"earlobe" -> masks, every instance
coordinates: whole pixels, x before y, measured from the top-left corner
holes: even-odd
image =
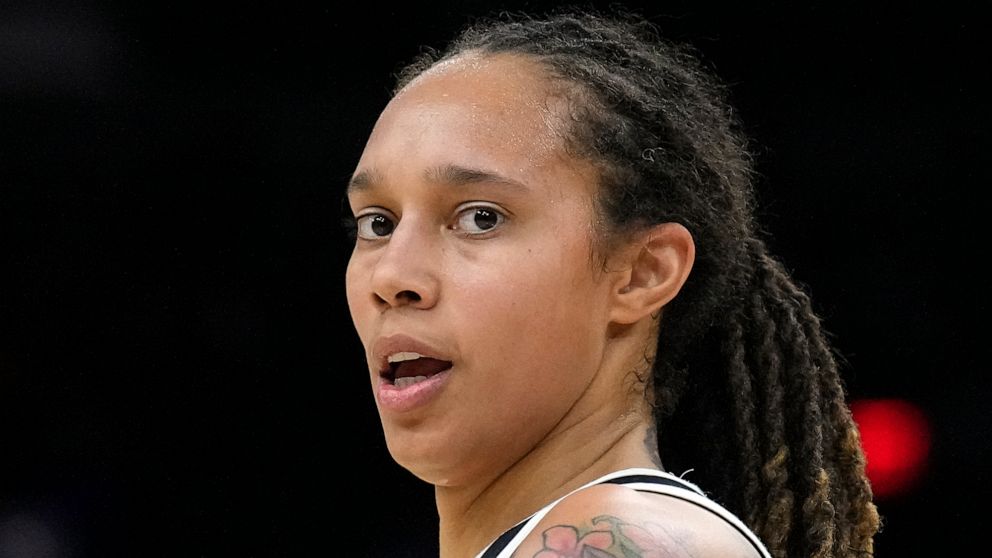
[[[678,294],[688,277],[694,261],[695,249],[691,233],[680,223],[662,223],[637,236],[636,242],[629,246],[627,264],[617,278],[611,317],[613,322],[625,324],[633,323],[647,316],[655,315]]]

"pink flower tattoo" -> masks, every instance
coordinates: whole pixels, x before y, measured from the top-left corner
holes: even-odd
[[[559,525],[547,529],[543,534],[543,540],[544,548],[533,557],[536,558],[610,558],[615,556],[607,551],[614,544],[614,538],[612,533],[608,531],[591,531],[580,537],[577,529],[571,526]]]

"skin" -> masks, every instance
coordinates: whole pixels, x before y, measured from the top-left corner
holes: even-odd
[[[348,197],[360,231],[346,272],[347,297],[353,321],[368,356],[370,377],[389,452],[398,463],[436,488],[442,558],[472,556],[505,529],[552,500],[601,475],[623,467],[660,467],[649,413],[642,382],[656,333],[658,311],[678,293],[691,268],[694,252],[691,235],[679,224],[662,224],[639,233],[606,255],[606,265],[598,252],[595,204],[598,180],[592,164],[568,156],[560,135],[565,101],[553,94],[538,64],[523,57],[465,55],[420,75],[391,101],[380,115],[353,175]],[[424,343],[452,365],[439,389],[427,400],[407,409],[383,404],[376,342],[399,333]],[[623,522],[636,522],[685,505],[672,498],[648,497],[614,485],[567,498],[525,544],[527,557],[541,552],[544,531],[557,525],[592,530],[594,518],[607,514]]]

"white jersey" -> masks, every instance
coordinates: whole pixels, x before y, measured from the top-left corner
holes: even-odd
[[[753,546],[763,558],[772,558],[765,546],[755,534],[734,514],[708,497],[696,485],[669,473],[658,470],[645,468],[629,468],[605,475],[575,490],[577,491],[595,485],[604,483],[621,484],[639,491],[656,493],[681,499],[697,505],[715,514],[740,532]],[[550,510],[556,506],[566,495],[544,507],[531,516],[505,532],[479,553],[475,558],[510,558],[523,541]]]

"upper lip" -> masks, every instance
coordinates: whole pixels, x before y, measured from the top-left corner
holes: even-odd
[[[404,334],[395,334],[378,338],[373,346],[372,357],[377,366],[377,370],[380,375],[386,375],[392,370],[387,358],[392,355],[401,352],[414,352],[426,357],[449,362],[451,359],[438,350],[427,343]]]

